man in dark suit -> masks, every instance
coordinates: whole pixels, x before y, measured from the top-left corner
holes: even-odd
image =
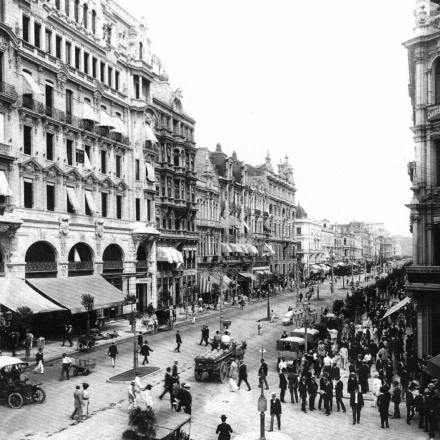
[[[311,411],[316,410],[315,405],[315,401],[318,390],[318,383],[317,385],[315,376],[312,376],[308,384],[309,404],[309,410]]]
[[[420,394],[415,397],[414,402],[415,409],[418,414],[419,412],[419,429],[424,429],[425,421],[425,397],[422,391],[422,389],[420,393]]]
[[[262,387],[263,383],[263,381],[266,386],[266,389],[269,389],[268,383],[267,381],[268,367],[264,360],[265,359],[261,359],[261,364],[258,372],[259,378],[259,387]]]
[[[304,376],[303,376],[300,381],[299,386],[299,393],[302,404],[301,405],[301,410],[306,413],[307,413],[306,407],[307,403],[307,385],[306,380],[308,379]]]
[[[386,388],[381,386],[380,390],[380,394],[377,399],[377,404],[380,415],[381,423],[381,428],[385,427],[389,428],[388,419],[388,413],[389,403],[385,394]]]
[[[321,377],[319,384],[319,388],[322,392],[324,390],[325,382],[325,378],[327,377],[327,373],[324,373],[323,377]],[[318,410],[321,410],[322,403],[324,399],[323,393],[320,393],[320,396],[318,404]]]
[[[356,373],[354,372],[352,372],[351,374],[350,372],[350,376],[348,380],[347,387],[347,392],[351,395],[353,391],[358,388],[358,381],[356,377]]]
[[[175,349],[176,352],[180,352],[180,346],[182,343],[182,341],[179,330],[177,330],[176,335],[176,343],[177,345]]]
[[[331,381],[336,379],[336,378],[340,377],[340,368],[338,367],[337,366],[336,362],[333,362],[332,365],[330,372],[330,379]]]
[[[285,393],[288,385],[286,377],[286,370],[284,367],[279,375],[279,377],[280,383],[279,381],[280,395],[280,400],[282,403],[286,403],[285,398]]]
[[[270,411],[271,419],[269,432],[273,431],[273,425],[275,416],[277,419],[278,424],[278,428],[280,431],[281,427],[281,417],[282,411],[281,404],[280,400],[276,398],[276,393],[274,392],[273,391],[272,396],[270,403]]]
[[[356,386],[356,387],[352,393],[350,399],[350,406],[352,407],[353,419],[353,424],[354,426],[357,422],[359,425],[360,421],[361,410],[364,405],[364,401],[363,396],[359,391],[359,386]]]
[[[324,385],[322,389],[323,393],[324,406],[325,410],[325,415],[328,416],[330,415],[330,401],[332,398],[333,388],[331,383],[325,376],[324,378]]]
[[[290,368],[288,369],[289,373],[287,378],[288,380],[288,385],[290,393],[291,401],[291,403],[294,403],[294,396],[297,404],[298,402],[298,391],[297,393],[298,385],[298,374],[294,373],[293,369]]]
[[[243,360],[239,368],[239,377],[238,386],[240,389],[240,385],[243,380],[246,384],[249,392],[251,389],[247,379],[248,378],[247,367]]]
[[[159,396],[159,399],[162,400],[164,396],[167,392],[169,393],[170,397],[171,408],[173,409],[173,391],[174,379],[171,372],[171,368],[167,366],[167,371],[165,375],[164,384],[164,389],[163,393]]]
[[[341,407],[343,411],[345,413],[346,411],[345,406],[342,400],[343,396],[343,383],[338,376],[335,380],[335,389],[336,397],[337,411],[339,412]]]
[[[218,439],[219,440],[230,440],[231,438],[231,434],[233,431],[230,425],[226,423],[227,417],[224,415],[221,416],[222,423],[218,425],[216,430],[216,434],[219,434]]]

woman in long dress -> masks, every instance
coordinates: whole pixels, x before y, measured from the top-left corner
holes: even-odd
[[[237,362],[238,361],[234,358],[235,359],[231,362],[230,371],[230,391],[233,392],[239,391],[238,390],[239,368]]]

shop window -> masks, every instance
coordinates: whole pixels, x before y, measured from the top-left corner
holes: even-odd
[[[24,184],[24,207],[27,208],[31,209],[33,206],[33,182],[31,181],[26,181],[25,179]]]
[[[46,207],[48,211],[54,211],[55,209],[55,188],[54,184],[47,184],[46,189]]]
[[[116,198],[116,215],[117,219],[122,219],[122,197],[121,195],[117,195]]]
[[[46,159],[49,160],[53,160],[53,145],[54,135],[51,133],[46,133]]]
[[[24,128],[23,132],[24,136],[24,146],[23,153],[27,155],[31,155],[32,153],[32,127],[30,127],[25,125]]]

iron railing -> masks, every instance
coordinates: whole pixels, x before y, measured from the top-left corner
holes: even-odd
[[[93,261],[86,261],[84,262],[69,262],[68,266],[68,270],[70,271],[83,270],[94,270]]]
[[[53,272],[58,270],[58,266],[57,262],[53,262],[52,261],[48,262],[30,262],[26,263],[25,270],[25,272]]]
[[[144,260],[142,261],[136,261],[135,266],[136,264],[136,268],[148,268],[148,261]]]
[[[0,93],[5,96],[13,99],[16,100],[18,99],[18,95],[16,91],[14,86],[3,82],[0,82]]]
[[[103,264],[103,268],[106,269],[122,269],[123,267],[123,261],[121,260],[113,260],[111,261],[104,261]]]
[[[0,273],[4,273],[5,271],[5,264],[2,262],[0,262]]]
[[[46,113],[45,107],[43,103],[36,101],[35,100],[31,98],[27,98],[23,96],[21,96],[18,103],[18,106],[22,108],[26,108],[30,110],[34,111],[40,114],[45,115]]]
[[[0,143],[0,154],[9,155],[10,155],[11,146],[6,144]]]

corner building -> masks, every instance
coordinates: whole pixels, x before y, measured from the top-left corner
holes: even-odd
[[[194,121],[183,112],[180,92],[172,90],[160,59],[151,53],[146,20],[136,19],[111,0],[52,0],[47,2],[0,0],[0,278],[61,278],[100,274],[122,292],[136,295],[139,309],[163,301],[173,304],[178,299],[178,281],[187,269],[195,270],[195,217]],[[113,318],[125,312],[122,303],[98,311],[98,316]],[[159,298],[156,279],[160,280]]]
[[[416,0],[414,37],[404,43],[408,51],[409,69],[409,90],[413,114],[413,125],[410,129],[414,132],[415,152],[415,159],[407,165],[411,183],[412,199],[407,206],[410,210],[410,226],[413,236],[413,265],[407,268],[407,276],[406,290],[409,296],[416,301],[418,317],[417,336],[417,348],[419,357],[425,354],[434,356],[440,354],[440,301],[439,297],[440,285],[440,49],[440,12],[439,1]],[[391,243],[381,244],[380,252],[387,252],[392,247]]]

